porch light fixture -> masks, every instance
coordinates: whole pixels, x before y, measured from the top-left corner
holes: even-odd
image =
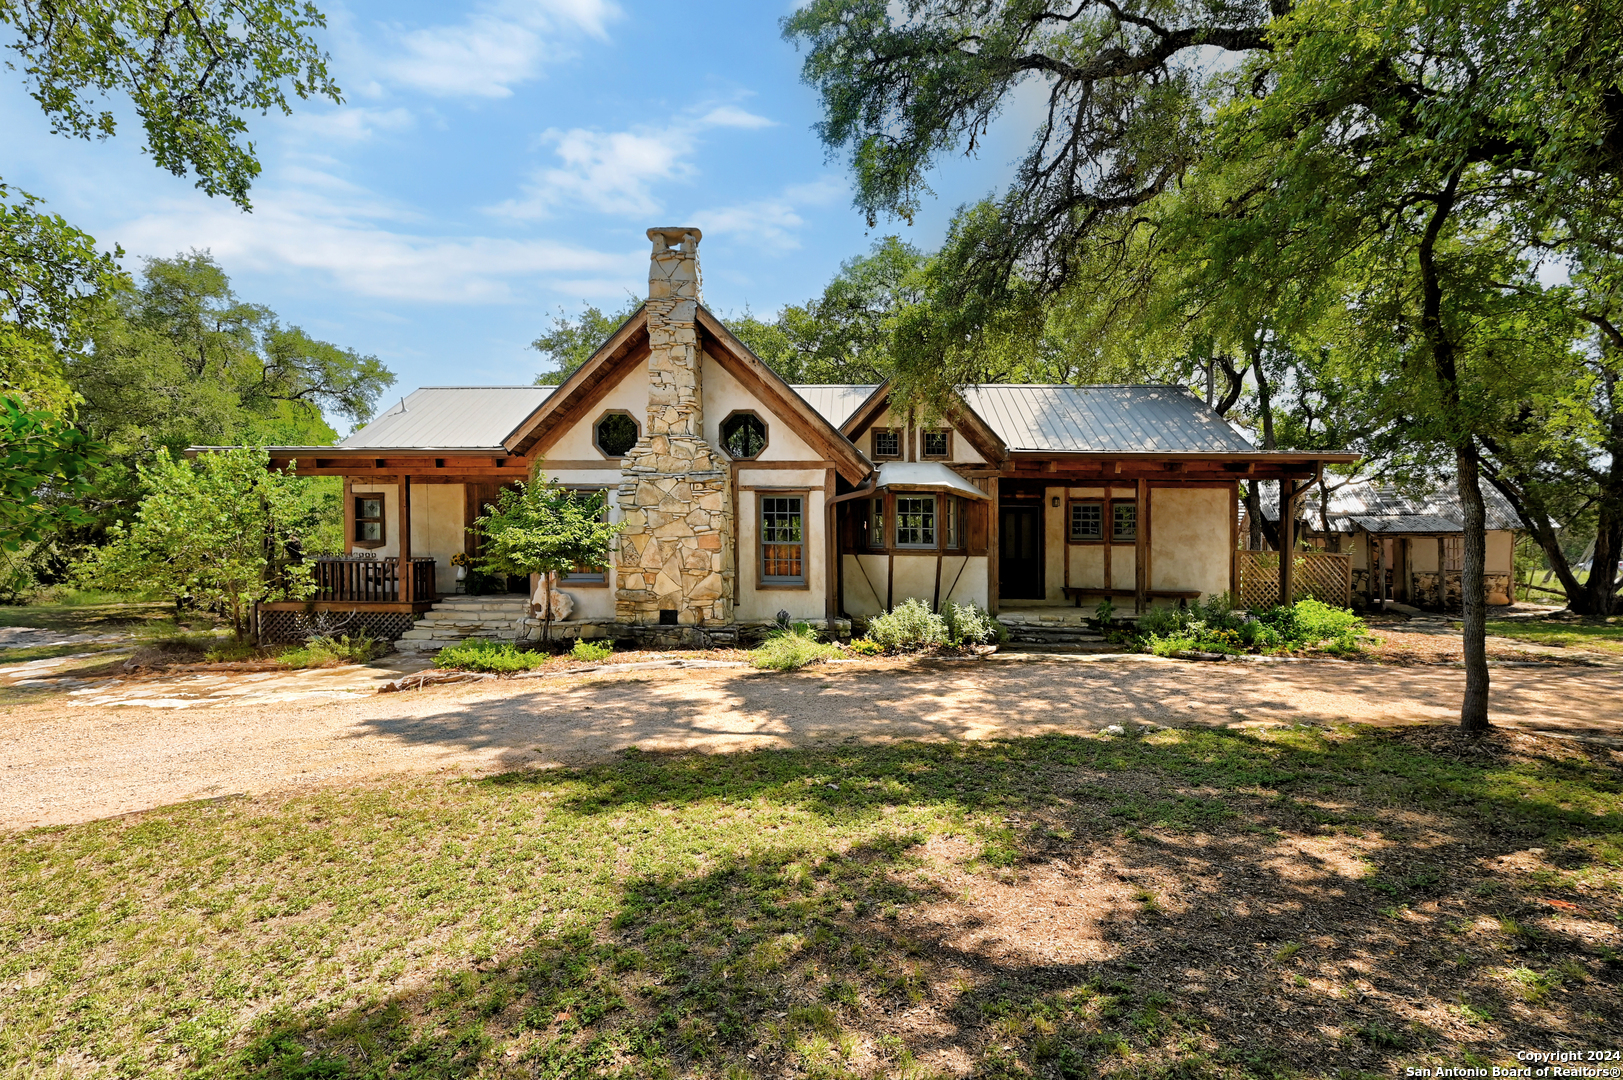
[[[1057,509],[1060,505],[1060,497],[1056,495],[1051,498],[1051,506]]]

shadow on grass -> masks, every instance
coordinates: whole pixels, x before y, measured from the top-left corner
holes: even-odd
[[[1189,731],[1111,740],[1057,736],[997,743],[866,746],[714,756],[631,754],[610,767],[501,776],[476,785],[504,800],[543,800],[588,830],[645,831],[708,807],[711,848],[695,868],[616,874],[614,915],[591,925],[571,924],[567,911],[516,930],[528,939],[368,1008],[266,1024],[249,1047],[204,1072],[282,1078],[520,1076],[551,1077],[1208,1077],[1385,1076],[1409,1064],[1487,1065],[1524,1048],[1614,1047],[1622,1030],[1614,953],[1598,943],[1618,917],[1617,897],[1586,894],[1561,870],[1504,867],[1533,838],[1575,872],[1620,854],[1616,760],[1521,752],[1502,735],[1476,761],[1457,746],[1386,732],[1265,738],[1233,731]],[[809,816],[825,840],[775,838],[787,812]],[[935,827],[888,826],[924,807]],[[867,839],[846,845],[837,837],[862,825]]]

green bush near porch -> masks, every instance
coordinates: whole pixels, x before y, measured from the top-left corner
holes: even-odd
[[[1218,594],[1186,608],[1154,608],[1138,619],[1135,632],[1144,650],[1160,656],[1171,656],[1188,651],[1227,654],[1283,652],[1320,647],[1332,652],[1347,653],[1361,651],[1360,638],[1367,633],[1366,623],[1352,612],[1308,597],[1291,606],[1265,609],[1248,617],[1234,611],[1228,594]]]
[[[507,673],[531,670],[553,659],[548,653],[520,650],[513,642],[484,639],[469,639],[443,649],[435,656],[434,663],[438,668],[483,672]]]

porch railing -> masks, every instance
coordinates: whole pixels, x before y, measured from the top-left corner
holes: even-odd
[[[401,581],[400,560],[396,558],[370,559],[319,558],[314,561],[315,600],[330,602],[397,602],[401,600]],[[413,600],[427,602],[435,600],[435,560],[431,558],[412,558],[410,562]]]

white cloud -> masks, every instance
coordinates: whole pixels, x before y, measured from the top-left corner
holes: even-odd
[[[117,230],[120,240],[132,253],[163,255],[192,247],[209,249],[227,266],[273,273],[315,275],[344,291],[383,299],[456,303],[506,303],[530,298],[536,288],[585,279],[637,281],[647,258],[645,252],[604,252],[549,239],[528,240],[483,236],[436,236],[399,227],[401,222],[421,216],[409,208],[385,205],[374,195],[337,181],[321,191],[313,183],[302,188],[257,192],[254,214],[245,215],[222,203],[196,197],[170,203]]]
[[[698,211],[687,216],[710,237],[725,235],[732,239],[750,238],[788,248],[798,248],[801,242],[793,233],[806,223],[798,211],[803,207],[825,205],[849,190],[844,182],[835,176],[825,176],[813,182],[786,186],[779,196]]]
[[[536,77],[545,64],[568,55],[570,38],[583,34],[601,39],[606,37],[606,25],[621,13],[613,0],[503,0],[474,12],[460,23],[395,32],[397,53],[378,64],[387,80],[443,97],[510,97],[513,86]]]
[[[402,107],[389,109],[365,107],[341,107],[324,112],[306,111],[297,112],[285,122],[295,133],[311,135],[321,139],[354,142],[366,141],[378,132],[408,130],[415,126],[416,119],[410,111]]]
[[[640,125],[624,131],[606,132],[577,128],[567,130],[551,129],[541,134],[539,144],[552,147],[559,163],[536,171],[523,189],[524,195],[490,208],[492,213],[516,220],[533,220],[551,216],[563,205],[583,206],[602,213],[642,216],[657,212],[664,206],[653,189],[660,182],[690,180],[699,172],[687,159],[698,148],[704,131],[713,127],[752,130],[776,124],[729,103],[675,117],[663,125]]]

